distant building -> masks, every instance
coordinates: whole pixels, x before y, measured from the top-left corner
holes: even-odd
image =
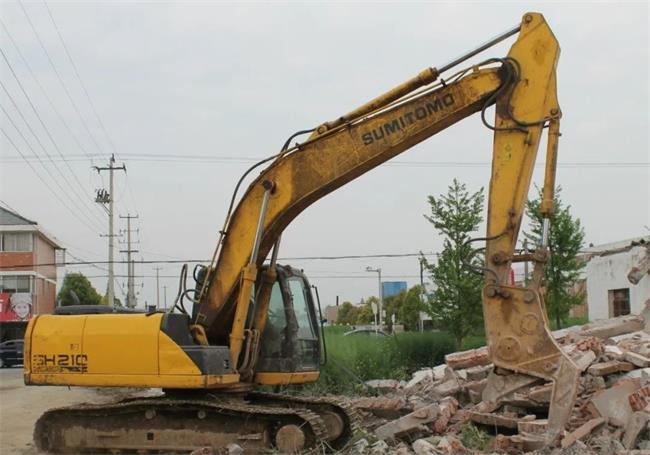
[[[325,312],[324,316],[326,320],[327,324],[331,325],[336,323],[338,316],[338,309],[339,309],[338,305],[330,305],[325,308]]]
[[[627,314],[640,314],[644,308],[645,301],[650,300],[650,276],[643,277],[636,286],[628,280],[627,275],[645,256],[650,246],[650,236],[636,238],[587,248],[582,257],[587,263],[584,271],[586,282],[586,289],[589,319],[593,320],[614,317]]]
[[[398,294],[402,291],[407,289],[407,281],[383,281],[382,284],[382,293],[384,298],[390,297]]]
[[[57,260],[57,252],[62,253],[64,249],[55,238],[45,232],[37,223],[0,206],[0,340],[22,338],[28,320],[35,314],[51,314],[55,307],[57,270],[55,264]],[[47,264],[39,266],[33,264]]]

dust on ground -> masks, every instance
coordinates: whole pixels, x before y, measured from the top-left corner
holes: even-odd
[[[36,421],[46,410],[81,403],[102,403],[114,401],[134,394],[133,390],[120,388],[108,389],[102,389],[81,387],[25,386],[22,367],[0,369],[0,453],[5,454],[28,455],[40,455],[44,453],[38,451],[33,442],[33,429]]]

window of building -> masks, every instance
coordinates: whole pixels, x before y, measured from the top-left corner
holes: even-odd
[[[14,232],[12,233],[4,233],[0,234],[0,251],[5,252],[31,252],[33,248],[33,234],[30,232]]]
[[[0,276],[0,292],[9,293],[27,293],[31,292],[31,276]]]
[[[630,306],[630,295],[628,287],[621,289],[608,290],[608,296],[610,311],[610,317],[615,317],[630,314],[631,311]]]

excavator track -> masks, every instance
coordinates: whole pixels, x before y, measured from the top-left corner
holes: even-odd
[[[235,399],[182,399],[157,397],[155,398],[133,399],[105,405],[81,405],[49,410],[40,417],[35,426],[34,439],[39,450],[55,453],[108,453],[112,454],[133,453],[141,454],[156,453],[187,453],[200,448],[220,449],[231,443],[239,444],[247,453],[260,453],[273,447],[284,453],[309,453],[322,452],[324,446],[328,446],[329,437],[326,424],[317,413],[302,406],[262,406]]]
[[[252,403],[266,406],[268,405],[276,407],[279,406],[292,409],[303,408],[318,414],[325,424],[328,432],[328,445],[331,450],[339,450],[343,448],[356,432],[360,430],[360,418],[352,406],[333,398],[319,397],[292,396],[283,394],[260,392],[251,392],[247,397]]]

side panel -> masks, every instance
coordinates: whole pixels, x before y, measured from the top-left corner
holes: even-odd
[[[84,327],[86,320],[86,316],[72,316],[60,317],[48,315],[44,315],[36,317],[30,323],[30,328],[25,335],[30,338],[25,345],[25,358],[30,360],[25,362],[25,373],[66,374],[76,374],[88,372],[87,354],[83,351],[82,340]],[[56,319],[56,324],[50,323]]]
[[[196,365],[180,348],[176,343],[163,332],[158,332],[159,351],[159,371],[161,375],[200,375],[201,373],[199,369]]]
[[[132,374],[151,375],[158,374],[158,337],[161,319],[161,314],[148,316],[144,314],[132,315],[107,314],[86,316],[83,341],[83,352],[88,358],[88,374]]]
[[[42,385],[150,387],[187,389],[222,388],[239,382],[239,375],[229,372],[225,374],[202,374],[199,368],[182,347],[160,329],[162,314],[147,315],[143,314],[86,314],[82,315],[47,315],[39,316],[30,321],[25,339],[25,384]]]

